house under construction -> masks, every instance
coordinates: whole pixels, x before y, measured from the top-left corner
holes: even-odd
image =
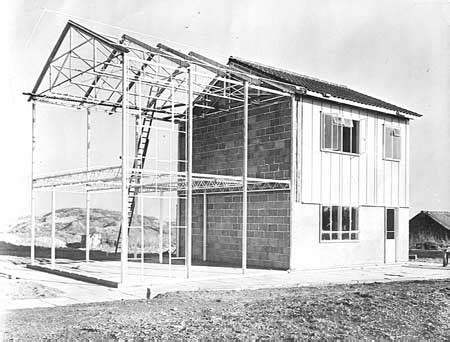
[[[184,260],[186,278],[190,276],[192,261],[199,260],[240,266],[245,274],[247,267],[298,269],[398,262],[408,259],[409,179],[409,120],[421,115],[342,86],[233,57],[224,65],[194,52],[186,54],[163,44],[151,45],[126,35],[117,38],[99,34],[69,20],[51,53],[32,91],[25,94],[32,103],[33,123],[33,151],[36,140],[34,127],[38,103],[69,107],[86,114],[86,152],[86,162],[79,170],[32,176],[32,233],[31,262],[35,264],[35,193],[47,190],[52,191],[52,240],[55,236],[55,193],[62,189],[75,189],[86,195],[86,237],[90,231],[89,223],[90,195],[101,192],[120,192],[122,220],[117,246],[121,256],[120,283],[127,283],[129,260],[128,232],[136,229],[142,233],[141,249],[144,245],[144,220],[134,220],[138,216],[144,217],[144,200],[159,199],[169,226],[160,228],[160,262],[162,262],[163,228],[169,241],[176,240],[176,251],[167,253],[169,268],[175,258]],[[121,117],[121,165],[100,166],[90,163],[90,119],[92,111],[101,111]],[[162,130],[170,137],[165,155],[150,154],[149,144],[159,144],[154,134]],[[51,268],[56,266],[55,248],[52,244]],[[86,260],[89,260],[89,248],[86,244]],[[145,264],[143,248],[140,261]]]

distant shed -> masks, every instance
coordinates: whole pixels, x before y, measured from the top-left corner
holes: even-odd
[[[410,246],[414,246],[418,243],[431,242],[447,245],[450,243],[450,212],[442,211],[422,211],[409,220],[409,236]]]

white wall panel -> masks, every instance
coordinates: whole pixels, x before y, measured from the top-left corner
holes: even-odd
[[[293,227],[293,244],[292,248],[293,252],[292,265],[292,269],[312,269],[354,265],[373,264],[382,264],[384,261],[384,208],[378,207],[360,207],[360,237],[359,241],[336,242],[320,242],[320,205],[314,204],[307,204],[295,203],[293,213],[293,220],[295,224]]]
[[[406,120],[400,119],[359,108],[336,104],[325,100],[303,98],[303,102],[300,106],[299,125],[300,142],[299,151],[301,162],[301,199],[303,203],[341,204],[387,206],[408,206],[408,170],[407,166],[408,156],[408,149],[407,142],[409,133],[407,127]],[[321,151],[321,112],[341,115],[345,118],[360,120],[361,146],[362,153],[358,156],[341,153]],[[400,162],[384,160],[384,124],[400,128],[402,137],[401,158]]]

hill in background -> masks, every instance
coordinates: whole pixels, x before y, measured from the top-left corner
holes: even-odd
[[[63,208],[55,211],[56,217],[56,247],[61,248],[79,243],[85,233],[86,210],[82,208]],[[110,252],[114,251],[121,220],[121,212],[103,209],[94,208],[90,210],[90,233],[95,234],[100,237],[101,243],[94,249]],[[17,223],[10,228],[6,233],[0,234],[0,240],[17,245],[29,246],[31,241],[30,216],[20,218]],[[146,253],[158,252],[159,240],[159,220],[153,217],[148,216],[144,216],[144,249]],[[51,212],[36,218],[36,246],[47,247],[51,247]],[[140,248],[141,233],[140,229],[130,229],[129,236],[129,249],[131,253]],[[163,251],[167,251],[169,246],[168,239],[168,223],[164,221],[163,247]],[[136,226],[141,224],[140,215],[135,215],[132,225]],[[173,234],[171,246],[173,252],[175,244],[175,232],[173,229],[172,234]]]

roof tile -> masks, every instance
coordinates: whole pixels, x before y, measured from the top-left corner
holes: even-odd
[[[283,82],[302,87],[311,92],[320,93],[324,95],[328,95],[345,100],[390,110],[420,117],[420,114],[373,97],[353,90],[345,86],[332,83],[303,75],[288,71],[268,66],[234,57],[230,57],[229,64],[261,77],[266,77],[278,81]]]

